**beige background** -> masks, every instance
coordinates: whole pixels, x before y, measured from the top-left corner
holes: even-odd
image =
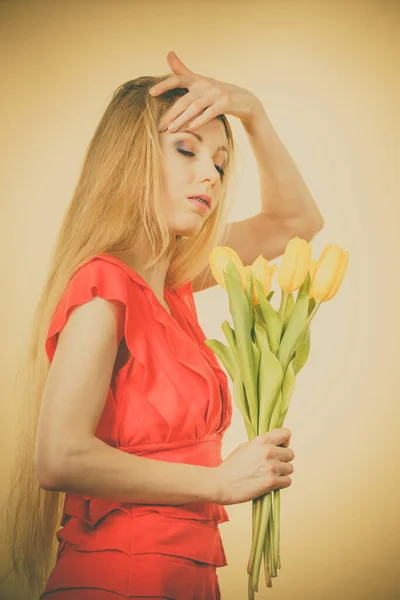
[[[399,546],[399,466],[398,269],[399,247],[399,133],[400,1],[304,1],[126,2],[89,1],[81,2],[0,2],[2,67],[1,84],[1,281],[1,380],[3,413],[0,426],[1,481],[5,483],[12,450],[16,413],[8,398],[35,306],[48,269],[50,252],[77,178],[85,148],[115,88],[123,81],[145,74],[167,74],[166,54],[172,48],[192,70],[249,88],[261,99],[273,125],[297,164],[324,217],[325,227],[312,242],[314,259],[327,243],[336,243],[350,251],[350,265],[339,294],[320,310],[313,322],[311,356],[299,377],[285,425],[292,430],[291,446],[296,454],[292,486],[282,493],[281,534],[282,569],[268,590],[261,574],[259,598],[279,600],[396,600],[400,598],[398,574]],[[231,521],[220,526],[229,565],[218,570],[223,600],[247,599],[247,560],[250,549],[251,503],[227,507]],[[243,219],[259,212],[258,169],[240,121],[229,116],[240,150],[233,220]],[[207,336],[225,341],[219,324],[229,317],[226,293],[215,287],[195,295],[200,322]],[[234,404],[233,422],[224,439],[223,458],[247,437],[240,413]],[[24,598],[9,586],[1,591],[3,598]],[[0,557],[3,571],[5,551]]]

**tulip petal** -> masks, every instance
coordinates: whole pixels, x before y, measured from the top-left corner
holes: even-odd
[[[349,252],[344,252],[342,248],[334,244],[328,244],[324,249],[316,264],[316,265],[309,296],[320,302],[324,302],[331,298],[335,295],[339,288],[345,272],[347,268]],[[343,256],[345,258],[343,263]]]
[[[302,284],[308,271],[311,254],[311,245],[306,241],[297,236],[289,241],[286,247],[281,266],[278,275],[278,283],[281,289],[287,293],[290,293],[298,289]]]
[[[259,302],[259,298],[258,289],[255,285],[255,279],[261,284],[265,296],[269,294],[271,286],[271,281],[273,276],[277,269],[277,265],[273,265],[269,266],[268,262],[261,254],[253,263],[250,268],[251,273],[253,282],[252,291],[253,305],[257,305]]]
[[[311,279],[312,281],[313,279],[317,262],[312,259],[310,259],[309,268]]]
[[[211,270],[213,276],[219,285],[226,291],[226,286],[225,281],[223,276],[223,272],[226,264],[226,255],[224,251],[219,247],[215,247],[210,254],[209,259]]]
[[[332,299],[336,294],[339,289],[347,269],[349,261],[349,252],[345,251],[342,255],[336,274],[331,286],[325,299],[325,301]]]
[[[292,278],[292,282],[291,287],[293,291],[299,289],[303,282],[309,270],[309,264],[310,262],[312,249],[310,244],[304,240],[301,240],[306,243],[298,244],[297,259],[294,265],[294,272]]]
[[[244,267],[240,258],[236,252],[232,248],[225,246],[216,246],[210,254],[209,259],[211,271],[218,284],[226,290],[226,285],[223,274],[226,271],[227,263],[230,259],[234,263],[240,275],[243,282],[243,287],[245,287],[246,281],[245,267]]]

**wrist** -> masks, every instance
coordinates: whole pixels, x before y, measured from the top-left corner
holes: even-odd
[[[266,114],[264,107],[261,101],[256,97],[254,97],[254,101],[250,107],[247,115],[241,118],[241,121],[246,130],[250,131],[254,129],[256,123],[260,121],[260,119],[265,119],[267,115]]]
[[[222,491],[221,487],[220,474],[217,467],[208,467],[207,480],[207,490],[208,502],[219,504],[223,504],[222,497]]]

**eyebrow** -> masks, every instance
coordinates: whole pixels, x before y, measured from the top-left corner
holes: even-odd
[[[188,133],[194,136],[201,142],[203,142],[203,139],[201,135],[192,131],[188,130],[182,130],[180,133]],[[216,151],[225,151],[229,156],[229,152],[228,149],[225,145],[221,145],[216,148]],[[175,133],[179,133],[179,131],[178,132]]]

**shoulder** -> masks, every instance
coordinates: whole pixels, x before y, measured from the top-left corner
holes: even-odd
[[[78,268],[67,283],[55,309],[49,327],[46,342],[46,349],[49,359],[52,360],[57,344],[58,335],[64,328],[74,312],[74,321],[85,321],[85,326],[90,327],[91,322],[101,324],[103,331],[109,325],[116,324],[117,336],[118,343],[124,336],[124,326],[129,296],[129,289],[130,279],[127,273],[116,264],[96,256],[87,261]]]

